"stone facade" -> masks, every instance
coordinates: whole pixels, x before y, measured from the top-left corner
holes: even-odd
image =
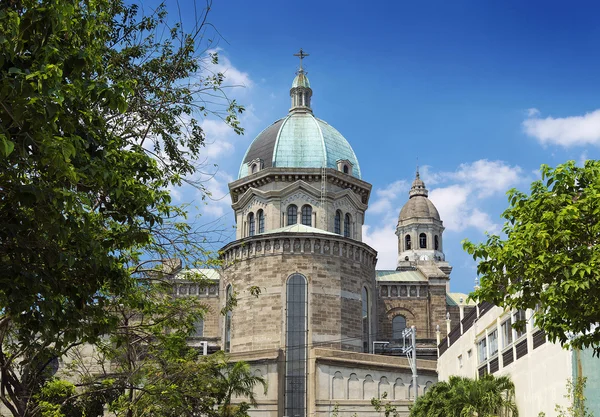
[[[280,233],[251,237],[234,242],[223,249],[223,256],[226,264],[222,273],[221,291],[225,293],[227,285],[232,285],[238,299],[238,305],[232,314],[231,329],[231,352],[246,352],[255,350],[285,347],[285,327],[286,283],[289,276],[294,273],[302,274],[308,280],[308,344],[326,346],[338,349],[360,351],[363,345],[363,330],[361,316],[361,294],[364,287],[372,297],[375,287],[375,252],[365,244],[333,235]],[[247,291],[252,286],[260,287],[261,293],[257,298]],[[370,318],[374,317],[375,309],[371,306]],[[373,319],[370,327],[375,328]]]

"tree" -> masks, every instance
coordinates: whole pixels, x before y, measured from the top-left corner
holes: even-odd
[[[237,116],[244,109],[223,95],[223,75],[205,72],[205,60],[218,60],[216,54],[206,55],[206,17],[210,4],[203,10],[189,33],[179,24],[170,25],[164,4],[145,16],[139,15],[137,5],[127,5],[119,0],[11,0],[0,5],[0,261],[0,402],[15,416],[33,416],[40,410],[34,399],[52,375],[54,362],[79,344],[96,342],[101,334],[110,334],[120,320],[114,313],[115,299],[135,299],[141,277],[150,269],[149,263],[175,249],[189,260],[206,255],[188,234],[190,226],[174,219],[185,215],[184,209],[172,205],[167,187],[178,185],[196,170],[205,136],[197,119],[213,112],[241,134]]]
[[[469,417],[473,416],[484,417],[509,416],[518,417],[518,412],[514,398],[515,390],[514,385],[507,376],[496,377],[488,374],[477,380],[455,376],[451,376],[448,381],[441,381],[434,385],[421,397],[417,401],[410,411],[410,417]]]
[[[553,168],[546,165],[541,166],[541,179],[533,183],[529,195],[513,189],[508,192],[509,208],[502,214],[506,221],[503,230],[506,240],[496,235],[489,236],[487,242],[479,244],[463,241],[464,248],[478,263],[477,269],[481,277],[481,286],[472,296],[479,300],[485,300],[506,308],[515,309],[534,309],[535,324],[548,335],[549,339],[574,348],[594,347],[596,353],[600,352],[600,292],[600,245],[600,161],[587,160],[584,167],[577,167],[573,160]],[[517,323],[521,328],[525,323]]]

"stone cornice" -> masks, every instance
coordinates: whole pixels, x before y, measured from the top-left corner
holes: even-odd
[[[224,269],[239,261],[253,258],[286,254],[291,256],[303,254],[342,257],[374,268],[377,261],[377,252],[365,243],[332,234],[310,233],[298,233],[282,232],[280,233],[269,233],[245,238],[229,243],[220,250],[221,257],[225,262]]]
[[[237,201],[232,204],[232,209],[237,210],[242,208],[255,196],[256,196],[266,201],[271,201],[276,200],[284,196],[300,190],[305,192],[317,200],[320,200],[320,190],[311,185],[303,180],[299,180],[292,183],[288,186],[280,190],[275,190],[263,191],[253,187],[248,189],[239,197]],[[358,210],[366,211],[368,206],[362,202],[359,196],[355,193],[347,189],[337,192],[328,192],[326,197],[328,202],[338,200],[345,196],[347,196],[356,207]]]
[[[233,205],[249,188],[258,188],[266,184],[273,182],[293,182],[301,180],[307,183],[316,182],[321,182],[322,168],[266,168],[258,172],[229,183],[229,188]],[[326,168],[327,181],[331,183],[352,191],[360,197],[360,201],[364,204],[368,204],[372,185],[355,177],[348,175],[331,168]]]

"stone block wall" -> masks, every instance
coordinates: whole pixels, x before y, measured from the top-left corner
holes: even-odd
[[[352,240],[330,235],[281,233],[253,237],[234,242],[224,248],[225,267],[222,276],[221,290],[225,295],[226,287],[231,284],[238,295],[238,303],[232,315],[231,334],[231,351],[235,353],[284,347],[286,342],[286,285],[288,277],[295,273],[304,274],[308,283],[308,343],[332,348],[358,351],[362,351],[362,290],[365,286],[371,296],[370,327],[374,328],[374,301],[376,252],[366,245]],[[262,293],[256,298],[247,291],[252,286],[258,286]]]

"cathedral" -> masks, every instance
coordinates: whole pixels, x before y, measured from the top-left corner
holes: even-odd
[[[443,251],[443,222],[417,172],[405,204],[399,214],[396,232],[398,239],[398,261],[396,270],[377,270],[377,252],[362,241],[362,230],[372,188],[349,142],[333,126],[315,116],[311,107],[312,89],[301,60],[307,55],[300,50],[300,66],[290,88],[291,106],[287,114],[264,129],[250,145],[240,165],[238,179],[228,184],[237,226],[236,239],[221,249],[222,270],[199,270],[215,283],[205,289],[185,280],[185,271],[180,272],[175,294],[203,296],[211,312],[199,327],[195,339],[208,345],[209,352],[220,349],[230,353],[233,360],[246,360],[255,372],[268,380],[268,391],[257,393],[258,407],[250,413],[267,417],[329,416],[335,408],[340,415],[376,415],[370,399],[385,396],[405,415],[416,394],[421,396],[436,380],[437,344],[447,334],[451,322],[457,323],[469,307],[466,295],[449,293],[450,268]],[[416,330],[418,376],[414,379],[409,361],[403,353],[404,330],[413,326]],[[238,305],[224,317],[218,313],[235,293]],[[249,288],[258,288],[261,294],[255,295]]]

